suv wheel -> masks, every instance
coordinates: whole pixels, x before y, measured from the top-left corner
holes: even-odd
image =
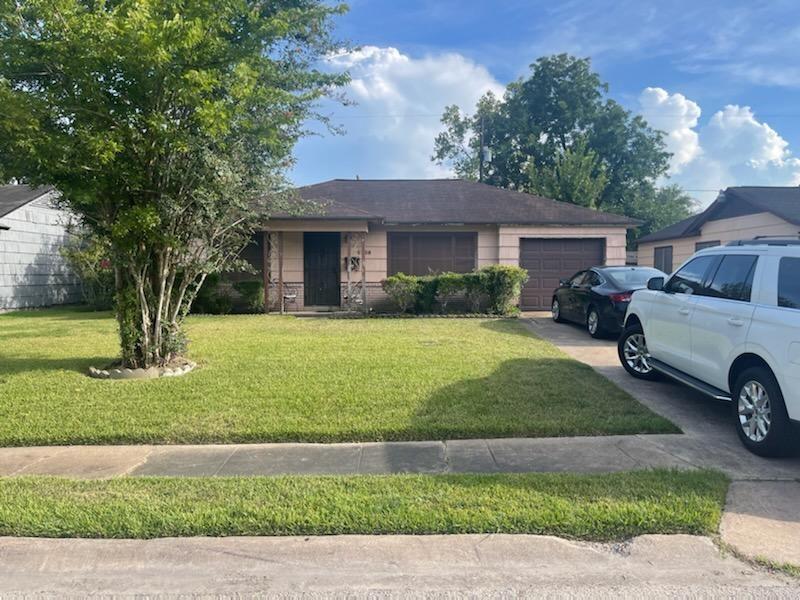
[[[753,453],[763,456],[784,456],[793,450],[791,442],[791,424],[785,406],[782,394],[773,374],[766,367],[753,367],[747,369],[738,376],[732,391],[732,408],[737,432],[743,444]]]
[[[558,299],[554,298],[552,303],[551,310],[552,318],[554,322],[559,323],[565,322],[561,316],[561,307]]]
[[[637,378],[648,380],[655,380],[659,378],[658,373],[654,371],[649,361],[650,355],[647,349],[646,339],[641,325],[636,324],[626,328],[623,332],[618,342],[618,355],[622,365],[628,373]]]
[[[599,312],[593,307],[590,308],[587,314],[586,326],[589,333],[593,338],[599,338],[603,337],[604,331],[601,326]]]

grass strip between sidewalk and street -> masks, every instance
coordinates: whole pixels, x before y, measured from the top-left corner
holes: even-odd
[[[546,534],[585,540],[618,540],[642,534],[659,533],[712,534],[717,531],[729,482],[723,474],[713,471],[646,470],[602,475],[540,474],[336,476],[292,476],[236,478],[120,478],[101,480],[79,480],[50,477],[17,477],[0,479],[0,536],[112,538],[150,538],[176,536],[513,533]]]

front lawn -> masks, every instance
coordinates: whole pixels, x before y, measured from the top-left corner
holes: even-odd
[[[468,319],[389,319],[343,320],[265,316],[193,317],[189,319],[190,354],[202,367],[187,376],[147,381],[112,381],[91,379],[85,374],[90,365],[102,367],[114,359],[118,350],[115,323],[109,315],[69,310],[51,310],[0,315],[0,445],[54,445],[58,444],[413,440],[521,436],[555,436],[673,432],[677,429],[585,365],[572,360],[549,343],[533,336],[516,320]]]
[[[107,480],[75,480],[55,478],[0,478],[0,536],[17,536],[116,538],[147,538],[171,536],[506,533],[545,534],[592,540],[615,540],[648,533],[712,534],[717,531],[728,485],[727,477],[717,472],[656,470],[598,475],[542,474],[340,476],[334,477],[172,478],[119,478]]]

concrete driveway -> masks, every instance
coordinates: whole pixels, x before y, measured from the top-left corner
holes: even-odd
[[[696,466],[717,468],[726,472],[734,479],[772,479],[794,480],[800,477],[800,456],[778,459],[766,459],[753,455],[742,446],[735,431],[729,403],[714,400],[682,385],[669,381],[649,382],[632,378],[622,367],[617,356],[616,340],[594,340],[583,328],[576,325],[554,323],[548,313],[525,313],[531,331],[553,343],[570,356],[589,365],[628,392],[643,404],[680,427],[685,435],[646,435],[647,440],[656,442],[673,455],[682,458]]]
[[[669,419],[683,430],[684,435],[649,435],[645,438],[670,454],[696,466],[712,467],[725,471],[733,480],[729,493],[721,526],[721,538],[746,556],[763,559],[773,563],[800,566],[800,456],[777,459],[766,459],[753,455],[742,446],[735,431],[729,403],[714,400],[691,389],[670,381],[649,382],[636,379],[627,374],[619,363],[615,340],[595,340],[582,328],[575,325],[554,323],[547,312],[526,314],[530,328],[538,335],[549,340],[575,359],[582,361],[613,381],[655,412]]]

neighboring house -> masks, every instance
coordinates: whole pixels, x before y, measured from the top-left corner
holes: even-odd
[[[33,188],[23,185],[2,185],[0,189],[0,310],[36,307],[79,302],[81,298],[79,280],[70,271],[59,251],[68,238],[67,230],[68,214],[52,206],[54,192],[49,188]]]
[[[400,272],[417,275],[443,271],[466,272],[490,264],[518,265],[528,270],[530,278],[523,291],[521,301],[522,309],[547,309],[559,280],[592,265],[624,265],[626,260],[626,230],[638,224],[629,218],[474,182],[449,180],[334,180],[298,189],[301,198],[316,207],[313,211],[307,208],[301,217],[290,212],[273,216],[243,255],[260,272],[269,292],[269,308],[291,311],[363,306],[382,311],[390,306],[380,284],[389,275]]]
[[[721,245],[731,241],[754,238],[758,236],[776,236],[797,237],[800,230],[800,187],[730,187],[720,193],[717,199],[703,212],[666,228],[638,239],[638,265],[655,267],[669,274],[699,249]]]

